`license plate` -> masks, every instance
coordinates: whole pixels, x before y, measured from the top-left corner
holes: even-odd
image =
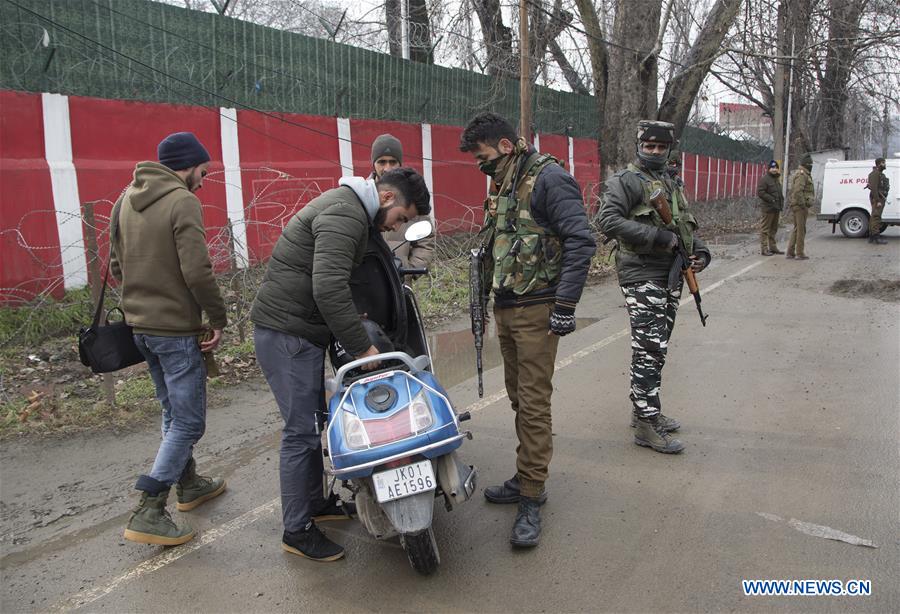
[[[432,465],[429,459],[379,472],[373,474],[373,480],[375,487],[377,500],[381,503],[403,498],[424,492],[436,490],[436,481]]]

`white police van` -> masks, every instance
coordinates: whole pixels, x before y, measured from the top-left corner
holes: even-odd
[[[842,161],[830,160],[825,163],[822,184],[822,197],[820,211],[816,219],[830,221],[834,232],[836,225],[840,225],[841,232],[847,237],[856,238],[867,236],[871,210],[869,202],[869,190],[866,189],[868,176],[874,167],[874,159],[855,161]],[[882,216],[882,226],[900,225],[900,159],[886,159],[886,168],[884,172],[890,183],[890,190]]]

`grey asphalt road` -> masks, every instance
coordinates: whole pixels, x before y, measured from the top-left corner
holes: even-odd
[[[618,288],[610,282],[588,289],[577,313],[592,324],[561,340],[553,403],[555,446],[541,546],[531,551],[512,551],[507,540],[515,508],[487,504],[480,495],[452,512],[436,509],[435,528],[443,562],[435,576],[424,578],[411,570],[397,541],[375,542],[354,522],[329,524],[326,533],[347,547],[346,560],[321,565],[281,552],[277,485],[278,416],[265,386],[251,384],[229,392],[230,402],[210,412],[208,432],[197,452],[202,467],[228,476],[228,492],[188,515],[201,536],[172,550],[134,544],[121,539],[134,477],[153,457],[157,434],[152,428],[129,434],[98,434],[41,443],[7,443],[2,450],[2,612],[65,610],[120,612],[476,611],[483,612],[686,612],[732,611],[900,612],[900,372],[900,232],[891,228],[884,248],[844,238],[815,225],[807,248],[813,259],[803,262],[756,255],[754,238],[713,247],[718,259],[702,276],[709,326],[702,329],[692,304],[682,306],[665,371],[663,397],[665,412],[681,420],[685,453],[669,457],[633,445],[629,426],[627,321]],[[485,373],[485,402],[478,404],[471,377],[449,390],[459,409],[477,404],[462,457],[480,468],[480,488],[513,474],[515,439],[499,367]],[[767,579],[870,580],[871,596],[744,596],[741,581]],[[850,544],[856,537],[878,547]]]

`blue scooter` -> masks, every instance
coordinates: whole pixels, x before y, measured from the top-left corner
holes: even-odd
[[[373,233],[366,262],[356,274],[363,282],[351,285],[358,311],[367,315],[364,324],[380,354],[352,361],[336,342],[331,348],[331,362],[337,369],[336,376],[325,383],[330,394],[326,431],[326,470],[331,490],[338,478],[353,494],[360,522],[375,539],[387,539],[398,535],[412,567],[422,574],[432,574],[441,561],[432,526],[434,500],[443,498],[447,511],[470,498],[476,487],[477,469],[460,461],[456,452],[471,433],[460,430],[460,422],[469,419],[468,413],[458,415],[435,376],[419,309],[412,289],[402,281],[405,275],[425,274],[425,269],[399,269],[385,243]],[[407,241],[419,240],[431,234],[431,223],[424,221],[411,225],[405,236]],[[397,299],[393,309],[372,302],[373,294],[378,301]],[[378,362],[376,369],[366,371],[362,367]]]

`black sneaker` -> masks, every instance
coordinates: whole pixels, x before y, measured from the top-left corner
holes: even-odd
[[[323,522],[353,519],[356,516],[357,512],[355,503],[341,500],[337,494],[332,494],[329,498],[325,500],[321,508],[313,514],[312,518],[315,523]]]
[[[343,547],[329,540],[316,526],[314,522],[310,521],[303,530],[295,532],[283,532],[282,549],[288,552],[317,561],[324,562],[336,561],[344,556],[344,551]]]

